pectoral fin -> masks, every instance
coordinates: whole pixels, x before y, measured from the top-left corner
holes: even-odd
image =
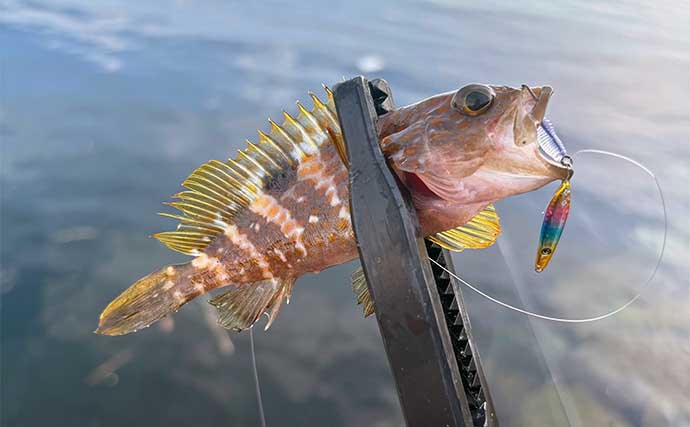
[[[358,305],[362,305],[363,307],[364,316],[367,317],[374,314],[374,305],[369,293],[367,282],[362,267],[360,267],[354,271],[351,277],[352,279],[352,288],[357,298]]]
[[[499,217],[492,203],[476,215],[464,225],[459,227],[432,235],[427,237],[427,239],[446,249],[453,251],[461,251],[465,249],[479,249],[489,247],[495,242],[501,231]]]
[[[453,251],[461,251],[468,248],[475,249],[484,248],[492,245],[496,240],[501,230],[499,219],[498,215],[493,205],[489,205],[464,225],[459,227],[426,237],[431,241],[446,249]],[[367,317],[374,313],[374,305],[370,295],[363,269],[360,267],[352,273],[352,288],[357,298],[358,305],[362,305],[365,317]]]
[[[250,328],[264,313],[268,314],[269,319],[266,325],[265,331],[271,326],[284,300],[289,299],[291,293],[294,279],[280,280],[275,278],[269,280],[241,285],[215,297],[208,302],[218,310],[218,322],[227,329],[241,331]]]

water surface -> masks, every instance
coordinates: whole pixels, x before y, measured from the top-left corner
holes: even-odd
[[[306,92],[357,74],[387,78],[400,105],[471,83],[552,85],[556,92],[548,113],[571,151],[589,147],[612,150],[637,158],[657,173],[666,193],[670,221],[667,253],[658,275],[637,303],[619,315],[596,323],[576,325],[530,320],[469,293],[465,295],[502,426],[553,425],[679,426],[690,424],[687,400],[690,390],[688,323],[688,171],[690,11],[686,2],[531,1],[526,4],[494,1],[462,5],[448,1],[406,2],[222,2],[218,1],[94,2],[79,0],[5,1],[0,7],[0,111],[2,147],[2,305],[2,426],[258,425],[247,334],[224,334],[205,301],[195,301],[164,322],[134,335],[112,338],[93,335],[99,311],[127,285],[159,266],[186,259],[146,236],[175,226],[172,221],[155,215],[189,172],[206,160],[228,158],[283,108],[294,111],[294,100],[307,98]],[[555,316],[586,317],[607,312],[636,294],[653,267],[664,225],[653,183],[636,169],[611,159],[584,157],[577,160],[571,220],[548,272],[538,275],[531,270],[542,213],[554,187],[497,203],[504,230],[498,246],[455,256],[457,270],[478,287],[512,304]],[[352,263],[301,279],[270,332],[256,334],[258,363],[269,426],[400,426],[402,416],[375,320],[363,319],[348,286]]]

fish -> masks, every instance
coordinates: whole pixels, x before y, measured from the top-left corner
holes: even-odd
[[[324,85],[325,102],[311,91],[312,109],[297,102],[298,116],[284,112],[282,125],[269,119],[270,132],[259,131],[256,142],[249,141],[233,160],[210,160],[193,171],[183,183],[184,189],[166,204],[180,212],[160,214],[180,221],[176,229],[153,235],[172,250],[194,257],[187,263],[165,266],[136,281],[103,309],[95,332],[106,335],[121,335],[138,331],[171,314],[191,300],[219,288],[224,288],[209,301],[217,310],[219,325],[238,332],[252,327],[262,315],[267,315],[266,329],[274,322],[284,302],[289,302],[295,281],[304,274],[315,273],[358,257],[349,207],[348,160],[332,91]],[[549,86],[522,88],[480,84],[470,84],[385,113],[378,118],[377,127],[381,148],[389,165],[411,197],[420,223],[420,234],[453,251],[491,246],[500,233],[500,221],[493,203],[509,196],[532,191],[566,176],[567,168],[547,160],[539,150],[537,133],[553,90]],[[356,276],[357,299],[367,307],[374,307],[365,287],[360,286],[364,277]]]

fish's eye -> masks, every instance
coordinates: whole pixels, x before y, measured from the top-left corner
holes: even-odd
[[[542,255],[548,255],[552,253],[552,250],[550,248],[546,247],[542,249],[541,252]]]
[[[492,88],[488,86],[479,84],[470,84],[458,90],[452,99],[451,106],[455,109],[469,116],[476,116],[486,111],[492,104],[495,98],[495,94]]]

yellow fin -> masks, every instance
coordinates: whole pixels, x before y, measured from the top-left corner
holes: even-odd
[[[284,300],[289,301],[290,296],[294,282],[292,279],[286,280],[270,279],[258,282],[240,285],[214,297],[208,302],[218,310],[218,323],[224,327],[238,332],[250,328],[264,314],[268,314],[269,318],[264,330],[269,328],[277,315]]]
[[[167,266],[140,279],[123,292],[106,307],[100,315],[98,329],[94,332],[106,335],[121,335],[131,333],[146,327],[168,315],[174,312],[198,294],[194,288],[189,285],[189,264]]]
[[[501,231],[499,217],[493,205],[494,204],[490,204],[464,225],[459,227],[432,235],[426,238],[446,249],[453,251],[461,251],[465,249],[479,249],[489,247],[495,242]]]
[[[188,189],[174,196],[178,201],[167,204],[181,211],[183,215],[161,214],[180,220],[177,230],[153,235],[171,249],[190,255],[199,255],[234,219],[238,213],[244,211],[268,185],[273,178],[281,175],[283,171],[296,167],[306,157],[317,153],[324,142],[329,141],[337,146],[343,142],[335,110],[335,106],[332,92],[324,85],[328,100],[325,104],[313,93],[309,94],[314,103],[311,112],[298,102],[299,115],[294,117],[284,112],[284,123],[280,125],[269,119],[271,129],[269,133],[259,132],[258,143],[248,142],[247,148],[238,152],[238,156],[225,162],[212,160],[197,168],[182,184]]]
[[[316,106],[319,105],[325,107],[318,110],[324,117],[323,117],[330,125],[330,129],[335,130],[337,129],[337,132],[332,132],[331,136],[332,141],[341,160],[346,167],[349,168],[349,160],[348,158],[344,140],[341,133],[338,120],[335,106],[334,95],[332,91],[328,87],[324,85],[324,89],[328,96],[328,103],[324,106],[311,92],[310,95],[314,99],[315,113],[317,112]]]
[[[353,272],[351,277],[352,283],[352,288],[357,298],[357,304],[362,305],[364,316],[367,317],[375,313],[374,305],[370,295],[366,279],[362,267],[360,267]]]

